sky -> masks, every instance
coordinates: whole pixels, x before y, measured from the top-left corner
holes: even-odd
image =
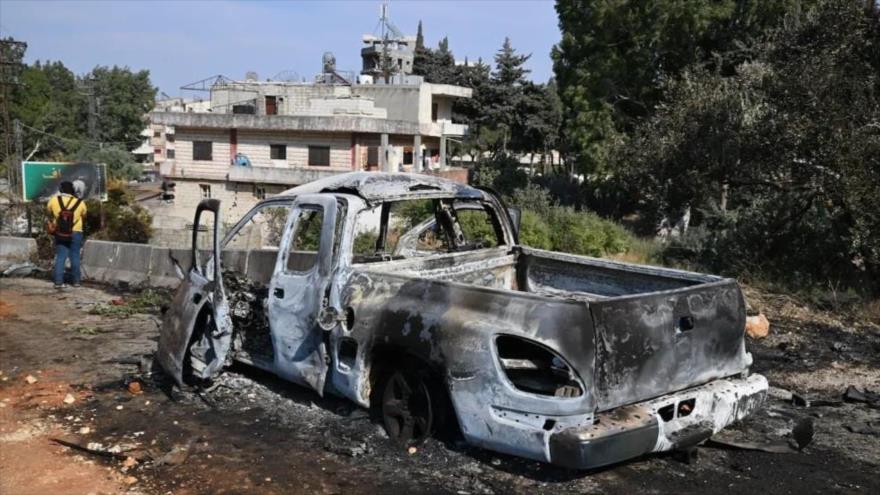
[[[26,63],[42,60],[59,60],[79,75],[98,65],[127,66],[134,70],[149,69],[154,86],[171,96],[198,96],[179,87],[218,74],[241,80],[247,71],[255,71],[262,80],[290,70],[310,80],[320,71],[323,52],[334,52],[339,70],[360,71],[361,35],[377,32],[380,0],[331,1],[327,0],[220,1],[158,1],[0,0],[0,34],[27,42]],[[532,53],[527,65],[535,82],[544,82],[552,76],[551,48],[561,38],[552,0],[391,0],[390,19],[404,34],[415,35],[418,22],[422,20],[426,45],[433,47],[446,35],[456,59],[491,61],[507,36],[519,53]]]

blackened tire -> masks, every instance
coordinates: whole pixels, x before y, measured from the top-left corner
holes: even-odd
[[[371,401],[374,416],[381,422],[390,439],[399,445],[415,445],[438,433],[444,432],[449,412],[447,396],[436,378],[416,365],[408,365],[380,372]]]

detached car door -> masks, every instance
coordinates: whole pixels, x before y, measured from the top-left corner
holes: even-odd
[[[274,274],[270,283],[268,301],[269,320],[274,350],[274,366],[277,374],[289,380],[311,387],[322,395],[328,368],[327,336],[318,323],[327,305],[332,275],[336,237],[337,200],[332,195],[303,195],[296,199],[284,233]]]
[[[181,387],[184,383],[184,374],[190,374],[195,378],[206,379],[213,377],[222,369],[231,339],[231,324],[228,312],[228,307],[222,283],[220,260],[220,200],[206,199],[198,205],[194,218],[190,265],[169,309],[164,316],[157,354],[160,363],[166,372],[170,374]]]

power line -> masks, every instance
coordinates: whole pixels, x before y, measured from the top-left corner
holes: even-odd
[[[105,145],[119,144],[124,145],[141,143],[144,140],[120,141],[111,141],[109,142],[93,141],[82,139],[62,137],[27,125],[22,123],[21,127],[28,129],[39,134],[54,138],[61,141],[76,142],[80,143],[100,146]]]

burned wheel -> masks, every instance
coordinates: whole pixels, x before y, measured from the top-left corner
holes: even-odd
[[[416,372],[398,370],[391,373],[385,382],[381,397],[381,414],[385,429],[391,439],[399,443],[410,444],[422,442],[433,433],[434,421],[434,404],[428,383]]]

